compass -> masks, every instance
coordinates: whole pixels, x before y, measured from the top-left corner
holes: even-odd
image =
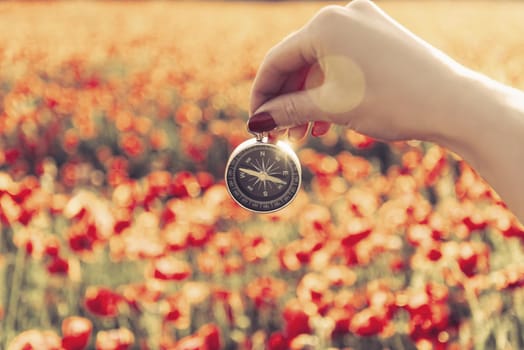
[[[241,143],[232,153],[226,167],[225,177],[227,189],[234,200],[241,206],[251,211],[259,213],[270,213],[281,209],[288,205],[297,195],[301,182],[301,167],[298,158],[289,145],[281,141],[273,143],[268,141],[267,137],[258,136]]]

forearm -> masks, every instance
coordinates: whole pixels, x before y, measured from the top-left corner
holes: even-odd
[[[494,81],[480,74],[464,69],[457,73],[458,84],[454,87],[455,99],[448,105],[445,115],[439,115],[440,120],[437,124],[440,128],[439,133],[433,141],[439,143],[460,155],[489,183],[520,221],[524,223],[524,93],[520,91]]]

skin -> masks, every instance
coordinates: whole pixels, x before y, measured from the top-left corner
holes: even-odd
[[[520,221],[524,221],[524,92],[502,84],[463,66],[410,32],[368,0],[355,0],[344,6],[326,6],[299,30],[289,35],[269,51],[261,64],[253,85],[251,95],[251,122],[261,115],[270,115],[277,127],[271,132],[273,136],[288,131],[291,138],[301,139],[310,128],[312,136],[321,136],[327,132],[331,124],[343,125],[380,140],[391,141],[415,139],[438,143],[463,157],[497,192]]]

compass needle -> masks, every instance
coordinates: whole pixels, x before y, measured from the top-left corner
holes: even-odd
[[[258,171],[252,169],[244,168],[239,168],[239,170],[247,174],[255,177],[259,179],[261,179],[261,178],[263,174]]]
[[[266,179],[274,183],[285,185],[288,183],[279,178],[269,175],[268,176],[267,174]]]

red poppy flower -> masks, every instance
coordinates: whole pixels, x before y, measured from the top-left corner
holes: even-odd
[[[122,287],[122,297],[133,310],[138,312],[142,311],[142,304],[153,304],[158,302],[162,294],[162,290],[160,286],[152,280],[155,283],[139,283],[127,285]]]
[[[88,311],[98,316],[105,317],[113,317],[118,315],[118,305],[122,300],[122,296],[116,293],[110,289],[102,287],[88,287],[85,294],[84,299],[84,303]]]
[[[524,225],[520,224],[516,220],[512,220],[511,224],[506,228],[502,230],[502,234],[506,237],[510,238],[511,237],[516,237],[522,239],[524,239]]]
[[[404,174],[408,174],[410,173],[418,167],[420,166],[423,156],[422,150],[419,148],[415,148],[407,151],[402,155],[402,163],[403,169],[402,173]]]
[[[334,321],[334,326],[332,331],[333,335],[338,335],[347,334],[349,331],[350,324],[354,314],[356,312],[350,308],[344,307],[331,307],[325,316]]]
[[[79,252],[92,251],[93,247],[96,242],[98,238],[98,234],[96,226],[92,224],[83,225],[85,224],[80,224],[73,227],[69,233],[69,245],[72,251]]]
[[[95,343],[96,350],[127,350],[134,344],[135,338],[132,332],[126,328],[122,327],[118,329],[114,329],[106,331],[98,331],[96,338],[96,345]]]
[[[308,302],[312,302],[319,306],[323,304],[325,297],[329,295],[329,290],[330,282],[327,276],[323,274],[310,272],[302,278],[297,286],[296,291],[297,296],[300,301],[308,303]]]
[[[71,154],[75,153],[80,142],[80,140],[76,130],[74,129],[68,129],[64,134],[63,139],[62,141],[64,150],[68,153]]]
[[[153,277],[162,280],[167,280],[180,281],[186,279],[191,275],[192,271],[191,266],[186,262],[175,258],[170,256],[165,256],[155,260],[154,264],[154,268]]]
[[[161,305],[161,309],[163,314],[163,319],[164,323],[171,323],[176,326],[185,327],[190,323],[191,306],[186,299],[182,293],[174,293],[174,294],[167,296]]]
[[[150,193],[156,197],[159,196],[163,196],[167,194],[169,189],[171,185],[172,177],[171,173],[166,171],[155,171],[147,175],[147,182],[149,189],[148,188],[149,193]]]
[[[502,270],[495,272],[491,274],[491,280],[496,281],[494,282],[496,290],[511,290],[524,287],[524,269],[520,266],[509,266]]]
[[[36,212],[35,210],[28,210],[24,208],[21,211],[19,216],[18,217],[18,222],[27,227]]]
[[[425,313],[418,313],[412,316],[409,323],[409,333],[412,339],[416,340],[421,339],[430,339],[437,340],[440,332],[446,330],[450,323],[450,312],[447,304],[439,303],[432,304],[428,304],[425,308]]]
[[[346,247],[350,247],[355,245],[362,240],[369,236],[372,232],[372,227],[369,221],[365,219],[359,218],[354,218],[349,221],[346,227],[346,230],[342,239],[341,244]]]
[[[7,349],[10,350],[61,350],[61,340],[59,336],[53,331],[32,330],[28,330],[23,332],[19,334],[8,344]]]
[[[192,224],[187,236],[187,242],[190,246],[195,247],[202,247],[207,243],[214,233],[214,227],[210,225],[198,224]]]
[[[65,164],[60,168],[60,173],[61,183],[69,187],[74,187],[77,183],[79,179],[80,173],[78,169],[78,165],[73,162],[69,162]]]
[[[69,264],[67,260],[62,258],[58,256],[54,256],[56,257],[53,257],[50,263],[48,264],[47,269],[50,274],[63,275],[67,275],[67,274],[69,270]]]
[[[242,255],[246,262],[251,263],[255,263],[267,257],[271,252],[273,248],[271,241],[261,236],[255,236],[247,238],[242,246]]]
[[[20,150],[16,148],[11,148],[13,149],[8,149],[4,151],[4,156],[5,160],[7,163],[12,165],[13,164],[17,161],[20,156]]]
[[[280,332],[275,332],[270,335],[268,342],[268,350],[288,350],[289,348],[289,343],[286,337]]]
[[[378,315],[371,309],[367,308],[355,314],[351,320],[349,328],[353,332],[361,336],[371,336],[379,334],[383,330],[386,325],[387,321],[383,316]]]
[[[439,247],[432,247],[427,251],[426,256],[427,258],[432,261],[439,261],[443,254]]]
[[[425,182],[426,186],[431,186],[440,178],[447,167],[447,154],[445,150],[441,147],[437,146],[432,146],[426,153],[422,161],[423,166],[425,171]]]
[[[268,277],[259,277],[249,283],[246,289],[246,293],[249,298],[253,301],[258,308],[267,305],[274,305],[279,298],[284,294],[287,288],[287,284],[282,280],[277,279]]]
[[[476,200],[480,199],[493,198],[494,196],[491,187],[477,174],[475,170],[464,161],[460,161],[459,164],[460,172],[460,176],[455,183],[455,190],[458,198],[462,200],[467,199],[471,199]]]
[[[88,344],[92,331],[93,327],[92,323],[89,319],[82,317],[75,316],[71,316],[63,320],[62,325],[62,347],[66,350],[82,350],[86,348]]]
[[[226,275],[231,275],[236,273],[240,273],[245,270],[246,264],[245,266],[245,262],[241,257],[237,256],[229,256],[231,257],[227,257],[224,263],[224,271]]]
[[[53,235],[46,238],[44,242],[45,247],[44,250],[44,254],[50,257],[57,257],[60,251],[60,242],[57,237]]]
[[[27,255],[32,255],[34,251],[34,245],[33,241],[29,240],[27,240],[25,244],[25,250]]]
[[[340,166],[336,158],[328,155],[322,154],[317,153],[312,150],[307,150],[300,153],[301,159],[304,159],[304,164],[314,172],[316,177],[329,177],[336,176],[339,172]]]
[[[202,190],[204,191],[211,187],[215,182],[215,180],[212,174],[208,172],[205,172],[201,171],[196,173],[196,178],[199,185]]]
[[[187,171],[183,171],[178,173],[173,177],[170,190],[171,195],[181,198],[188,197],[195,197],[200,193],[201,189],[197,179],[191,172]]]
[[[464,274],[468,277],[472,277],[478,272],[487,270],[489,266],[489,249],[481,244],[476,244],[473,242],[460,242],[457,260],[459,267]]]
[[[2,223],[8,226],[17,221],[18,217],[20,216],[21,210],[20,205],[15,202],[10,196],[0,196],[0,219]]]
[[[120,141],[120,146],[127,155],[131,157],[138,157],[144,153],[145,146],[142,139],[134,133],[127,133],[122,135]]]
[[[346,137],[347,139],[354,147],[362,149],[368,148],[374,145],[375,144],[375,140],[370,137],[367,136],[359,133],[350,129],[349,128],[346,132]]]
[[[396,257],[392,257],[390,263],[389,261],[389,266],[392,271],[393,272],[397,273],[401,273],[407,266],[406,262],[402,257],[394,256]]]
[[[165,208],[160,215],[160,222],[163,228],[164,227],[168,225],[176,220],[176,215],[175,211],[167,206]]]
[[[214,349],[218,350],[222,348],[222,344],[220,328],[214,324],[207,324],[199,328],[197,332],[203,339],[207,350],[214,350]]]
[[[201,336],[197,335],[191,335],[183,338],[178,341],[174,347],[173,350],[208,350],[207,345],[206,347],[205,341]]]
[[[328,266],[325,271],[325,275],[329,281],[332,286],[338,287],[345,286],[349,286],[355,283],[357,279],[356,273],[350,268],[344,265],[333,265]]]
[[[238,243],[237,238],[235,234],[231,232],[220,232],[213,235],[210,243],[213,247],[218,253],[221,257],[228,255]]]
[[[131,227],[132,221],[131,223],[131,219],[120,219],[117,221],[115,221],[114,228],[114,232],[115,234],[119,234],[126,229],[130,227]]]
[[[450,325],[450,311],[447,303],[448,293],[448,288],[443,285],[431,283],[427,285],[424,290],[412,290],[405,294],[399,294],[397,297],[397,304],[402,307],[406,308],[410,315],[409,328],[409,334],[413,340],[427,339],[436,341],[440,332],[446,330]]]
[[[113,157],[104,162],[104,164],[108,164],[107,172],[107,176],[108,182],[111,186],[115,187],[120,184],[125,183],[129,181],[129,177],[128,172],[129,163],[127,159],[123,157]]]
[[[337,155],[338,161],[342,168],[342,172],[345,179],[350,182],[354,182],[360,179],[367,178],[372,170],[372,166],[370,162],[366,158],[355,156],[348,152],[342,152]]]
[[[296,251],[295,254],[298,260],[302,264],[308,264],[311,260],[314,253],[318,251],[323,247],[324,243],[323,241],[317,238],[313,237],[309,238],[309,237],[304,239],[293,241],[291,244]]]
[[[164,322],[175,322],[179,320],[182,316],[182,314],[179,308],[175,307],[172,307],[164,316]]]
[[[408,227],[407,232],[407,241],[412,245],[416,247],[422,246],[425,247],[432,246],[433,244],[432,232],[431,228],[427,225],[419,224],[415,224]]]
[[[477,212],[478,213],[473,213],[470,215],[466,216],[463,218],[463,222],[470,231],[481,230],[485,229],[488,225],[487,218],[483,217],[482,214]]]
[[[152,130],[149,137],[149,141],[152,148],[153,149],[159,151],[159,150],[163,150],[168,147],[169,143],[169,139],[168,134],[163,130],[156,129]]]
[[[387,319],[391,319],[398,308],[396,304],[396,297],[386,284],[376,283],[372,282],[368,284],[366,292],[367,303],[374,312],[378,317]]]
[[[305,312],[301,304],[297,301],[288,302],[283,311],[283,317],[285,321],[285,334],[288,339],[294,339],[297,335],[311,332],[311,329],[309,325],[309,316]]]

